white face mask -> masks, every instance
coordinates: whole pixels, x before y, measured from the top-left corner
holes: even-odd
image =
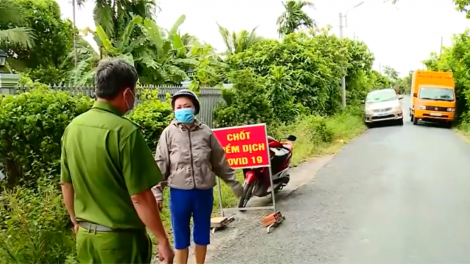
[[[128,111],[125,111],[127,112],[123,115],[127,115],[130,114],[135,107],[137,103],[137,101],[133,92],[129,89],[129,93],[130,92],[134,99],[134,103],[131,107],[130,105],[125,98],[125,102],[127,107],[128,107]]]

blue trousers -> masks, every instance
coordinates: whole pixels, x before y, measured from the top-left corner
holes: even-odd
[[[188,248],[190,245],[190,237],[191,235],[190,226],[191,215],[193,220],[193,240],[195,244],[205,246],[210,244],[211,217],[214,198],[213,195],[213,189],[201,189],[183,190],[170,188],[170,200],[169,205],[172,227],[174,235],[174,245],[175,249],[180,250]]]

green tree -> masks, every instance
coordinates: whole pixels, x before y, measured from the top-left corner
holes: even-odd
[[[76,39],[76,50],[72,50],[68,55],[64,61],[64,65],[69,65],[75,61],[75,56],[77,56],[77,66],[70,70],[68,74],[68,78],[69,82],[79,85],[89,84],[93,82],[94,74],[94,70],[98,63],[101,58],[100,54],[93,48],[89,42],[79,35],[78,35]],[[88,29],[82,31],[86,36],[91,31]]]
[[[397,82],[396,87],[400,93],[401,94],[405,94],[403,93],[409,94],[411,90],[412,80],[413,71],[410,71],[408,75],[402,78],[399,78]]]
[[[175,23],[171,29],[166,33],[151,19],[144,19],[139,16],[135,16],[127,25],[120,38],[113,41],[106,33],[100,25],[96,27],[96,32],[92,32],[101,49],[101,56],[108,57],[122,57],[135,66],[140,76],[140,82],[144,84],[178,84],[182,81],[187,78],[186,71],[188,68],[197,64],[195,60],[187,57],[186,49],[180,36],[177,32],[179,27],[185,21],[185,17],[183,14]],[[97,55],[91,51],[91,47],[84,48],[83,54],[87,59],[87,64],[80,62],[78,69],[72,71],[72,82],[82,84],[90,83],[92,79],[94,67],[97,61]],[[132,37],[137,29],[141,32],[139,37]],[[69,55],[69,60],[73,57]]]
[[[24,16],[19,15],[24,11],[20,5],[16,1],[10,0],[2,0],[0,3],[0,49],[3,49],[8,52],[12,55],[14,53],[13,48],[31,48],[34,44],[32,31],[30,28],[23,26],[18,26],[24,23]]]
[[[162,84],[178,84],[182,81],[187,78],[186,71],[189,67],[194,66],[196,62],[188,58],[187,57],[186,49],[178,33],[178,28],[184,21],[186,17],[182,14],[177,20],[167,34],[166,38],[161,34],[161,30],[153,20],[149,19],[144,19],[144,25],[146,37],[148,40],[147,48],[143,50],[138,59],[144,67],[140,68],[137,64],[137,68],[141,70],[142,74],[146,78],[141,78],[142,82]]]
[[[466,14],[466,18],[470,18],[470,0],[453,0],[454,4],[456,5],[456,9],[461,12],[464,12]]]
[[[393,68],[389,66],[384,66],[384,73],[390,81],[392,86],[394,86],[398,80],[399,78],[399,73]]]
[[[125,31],[125,29],[134,16],[140,16],[145,19],[154,17],[155,13],[158,9],[158,7],[155,0],[81,0],[77,0],[77,4],[81,6],[88,2],[94,2],[94,17],[95,25],[101,26],[108,37],[112,40],[121,38]]]
[[[390,87],[390,80],[386,77],[388,76],[383,75],[379,72],[374,70],[372,70],[369,75],[370,81],[370,88],[373,89],[381,89],[386,87]]]
[[[295,117],[306,111],[306,109],[299,103],[295,103],[295,98],[291,95],[290,91],[292,86],[295,83],[292,77],[292,72],[288,71],[287,67],[281,66],[272,66],[270,70],[271,74],[265,77],[266,88],[268,86],[268,97],[273,107],[273,113],[277,120],[282,123],[291,123],[295,121]]]
[[[235,54],[227,59],[230,69],[234,71],[250,68],[257,76],[263,76],[276,119],[281,122],[287,122],[302,113],[315,113],[325,115],[331,115],[341,110],[341,97],[340,88],[342,76],[347,75],[347,92],[348,104],[359,105],[366,93],[388,79],[372,69],[374,57],[363,42],[341,39],[330,33],[328,28],[324,29],[317,29],[308,33],[302,32],[287,35],[281,42],[274,40],[261,40],[243,52]]]
[[[264,39],[256,34],[256,27],[250,31],[244,30],[239,31],[241,32],[234,32],[230,33],[228,29],[218,24],[219,32],[220,33],[226,46],[227,50],[227,54],[230,55],[244,51],[255,43]]]
[[[193,80],[193,88],[200,89],[198,88],[205,87],[216,86],[222,84],[225,78],[225,71],[227,68],[227,63],[226,65],[215,51],[215,50],[210,44],[195,42],[188,53],[188,58],[192,59],[195,62],[194,67],[194,74],[192,78]]]
[[[186,50],[186,52],[188,52],[192,49],[190,48],[195,45],[195,44],[200,42],[198,38],[195,36],[188,33],[183,33],[185,34],[179,34],[184,46],[185,46]]]
[[[267,90],[262,79],[249,69],[237,71],[232,73],[231,80],[234,85],[232,89],[225,89],[222,91],[223,97],[225,102],[218,107],[214,113],[214,117],[217,127],[228,127],[232,126],[265,123],[270,123],[273,119],[273,110],[269,100]]]
[[[287,78],[274,78],[278,80],[282,79],[286,80],[290,79],[291,83],[282,86],[287,90],[288,95],[294,99],[293,105],[299,104],[306,108],[311,112],[324,113],[333,112],[336,108],[330,104],[330,100],[336,101],[339,97],[339,86],[341,78],[346,72],[348,60],[347,53],[340,40],[336,36],[325,33],[312,37],[303,32],[287,35],[281,42],[274,40],[264,40],[257,43],[245,51],[229,57],[228,62],[232,70],[236,70],[248,68],[252,69],[257,75],[271,78],[273,74],[273,69],[277,66],[283,66],[283,75],[291,77]],[[281,105],[275,105],[272,107],[284,107]]]
[[[454,34],[452,46],[443,49],[442,53],[438,55],[434,52],[430,54],[430,56],[427,60],[423,61],[428,70],[437,71],[451,71],[455,82],[455,90],[457,102],[456,113],[460,121],[469,122],[470,120],[470,66],[470,41],[469,32],[468,30],[462,34]]]
[[[73,48],[73,26],[70,20],[62,20],[60,8],[57,2],[53,0],[9,0],[5,2],[11,2],[19,6],[23,10],[21,13],[22,20],[14,23],[9,23],[7,27],[12,28],[19,27],[30,28],[34,34],[37,45],[33,47],[23,46],[10,47],[11,54],[14,54],[14,59],[10,59],[10,65],[16,70],[24,72],[31,78],[46,83],[62,82],[66,76],[66,71],[74,65],[64,65],[63,61]],[[0,1],[0,7],[2,2],[6,1]],[[0,28],[2,26],[0,20]]]
[[[308,28],[312,28],[316,26],[315,20],[310,17],[302,8],[307,7],[314,8],[314,4],[312,2],[301,0],[289,0],[283,4],[285,11],[277,18],[278,32],[280,36],[284,36],[288,34],[293,33],[303,27]]]
[[[360,41],[355,41],[348,39],[342,39],[343,44],[347,49],[347,54],[349,54],[347,63],[346,90],[347,94],[346,95],[348,104],[359,104],[365,97],[368,92],[373,88],[374,82],[370,75],[372,74],[372,65],[374,60],[374,56],[369,50],[366,44]]]
[[[111,45],[119,45],[119,41],[126,37],[126,30],[135,16],[139,16],[145,19],[152,19],[160,9],[155,0],[76,0],[71,3],[76,4],[80,7],[87,3],[94,3],[94,10],[93,8],[95,26],[100,26],[107,37]],[[143,31],[140,26],[132,31],[131,39],[142,39]],[[94,34],[94,38],[99,47],[99,55],[101,59],[103,56],[103,48],[101,44],[100,39],[95,32],[90,32]],[[84,68],[83,64],[75,70],[74,76],[87,75],[87,74],[80,70]],[[74,41],[79,41],[77,36]]]

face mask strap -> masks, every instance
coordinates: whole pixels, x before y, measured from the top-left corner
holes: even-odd
[[[130,111],[134,108],[136,99],[134,94],[130,89],[131,88],[127,88],[130,90],[129,91],[133,97],[134,99],[134,104],[132,108],[130,106],[126,98],[125,97],[124,95],[124,100],[128,109],[128,111]]]
[[[191,107],[187,108],[176,109],[175,112],[178,111],[186,111],[191,110],[191,111],[194,116],[195,110],[195,109]]]

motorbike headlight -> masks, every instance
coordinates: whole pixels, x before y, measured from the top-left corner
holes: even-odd
[[[426,106],[418,105],[417,104],[417,109],[420,109],[425,110],[426,108]]]

